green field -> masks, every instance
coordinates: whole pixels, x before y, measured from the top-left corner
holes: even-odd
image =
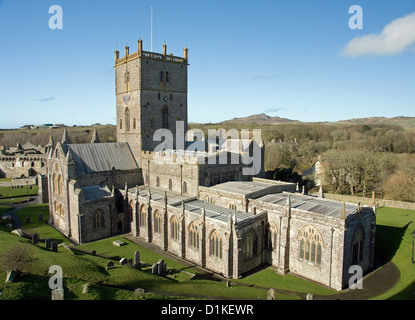
[[[36,186],[24,186],[16,188],[0,186],[0,199],[5,199],[23,197],[27,196],[36,195],[38,194],[38,187]]]
[[[45,249],[43,242],[33,246],[30,241],[12,234],[4,225],[4,220],[0,225],[0,256],[11,247],[17,245],[32,247],[32,255],[35,261],[14,283],[4,284],[5,272],[0,270],[0,288],[2,299],[18,300],[23,299],[37,299],[46,300],[50,299],[49,279],[48,270],[51,265],[58,265],[62,267],[64,277],[65,299],[74,300],[188,299],[193,297],[199,299],[219,298],[266,299],[268,288],[273,288],[301,293],[312,293],[316,295],[326,295],[340,293],[291,275],[283,276],[276,274],[273,268],[269,267],[242,279],[232,280],[231,287],[227,288],[224,282],[191,277],[200,270],[183,265],[175,259],[160,255],[147,248],[132,242],[120,236],[77,246],[83,250],[96,251],[97,256],[75,251],[69,251],[60,245],[57,254]],[[376,247],[377,253],[393,261],[401,271],[401,279],[390,291],[375,298],[380,300],[389,299],[397,299],[404,300],[413,298],[415,279],[414,266],[411,262],[412,238],[411,232],[415,229],[411,223],[415,218],[415,211],[382,208],[378,211]],[[16,212],[26,230],[39,233],[41,238],[51,238],[59,242],[70,243],[65,237],[53,228],[46,224],[48,213],[48,205],[36,205]],[[109,260],[98,256],[103,255],[131,259],[138,248],[140,252],[140,259],[143,263],[139,270],[126,265],[121,266],[116,260],[114,269],[106,270],[105,266]],[[161,259],[165,259],[168,268],[172,268],[171,273],[164,277],[153,275],[150,270],[151,265]],[[300,299],[299,295],[278,292],[277,299],[282,300]],[[135,296],[133,290],[137,288],[144,288],[147,292],[142,296]],[[124,241],[127,245],[118,247],[111,243],[116,239]],[[82,294],[82,286],[86,283],[91,284],[87,294]],[[38,222],[39,213],[44,215],[44,222]],[[10,207],[0,206],[0,210],[7,211]],[[26,217],[30,217],[30,224],[24,223]]]

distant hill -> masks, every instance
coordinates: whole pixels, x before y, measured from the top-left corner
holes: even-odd
[[[235,118],[217,123],[220,124],[251,124],[255,123],[259,125],[269,125],[285,123],[289,123],[300,122],[296,120],[292,120],[275,116],[274,117],[266,115],[265,113],[260,113],[262,114],[257,114],[245,117]]]
[[[250,124],[265,125],[272,125],[292,123],[318,124],[339,125],[382,125],[380,124],[389,125],[394,125],[402,127],[405,129],[415,131],[415,117],[409,117],[401,116],[389,118],[385,117],[375,117],[359,118],[344,120],[333,122],[304,122],[283,118],[277,116],[273,117],[268,115],[264,113],[260,113],[245,117],[237,117],[230,120],[223,121],[216,124],[225,124],[246,125]]]
[[[402,127],[409,130],[415,130],[415,117],[398,116],[398,117],[387,118],[385,117],[372,117],[352,119],[345,120],[334,122],[332,124],[355,124],[360,125],[358,124],[374,125],[384,124],[387,125],[394,125]]]

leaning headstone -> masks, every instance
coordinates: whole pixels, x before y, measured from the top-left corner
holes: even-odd
[[[128,262],[129,261],[125,258],[123,258],[119,260],[120,264],[123,265],[127,264]]]
[[[313,299],[313,294],[309,293],[306,295],[306,300],[313,300],[314,298]]]
[[[5,283],[13,282],[14,279],[16,275],[16,271],[15,270],[11,270],[7,272]]]
[[[23,233],[21,229],[16,229],[12,231],[12,234],[15,234],[19,236],[20,237],[24,236],[23,235]]]
[[[48,239],[45,239],[45,248],[47,249],[51,249],[51,245],[52,241],[50,238],[46,238]]]
[[[87,294],[88,292],[89,287],[89,283],[86,283],[82,286],[83,288],[82,294]]]
[[[267,300],[275,300],[275,297],[276,293],[274,289],[272,287],[268,292],[267,296]]]
[[[134,292],[135,296],[140,296],[144,294],[145,293],[145,289],[139,288],[137,288]]]
[[[136,267],[138,267],[140,264],[140,254],[138,250],[136,250],[134,256],[133,266]]]
[[[227,280],[226,282],[226,286],[227,288],[231,287],[230,280]]]
[[[36,233],[35,232],[32,236],[32,244],[37,244],[39,241],[39,235]]]
[[[57,252],[58,250],[58,243],[56,241],[52,241],[51,244],[51,248],[52,252]]]
[[[96,250],[92,250],[91,254],[92,256],[96,256]]]
[[[114,268],[115,266],[113,261],[108,261],[106,266],[106,270],[108,270]]]
[[[51,296],[51,300],[64,300],[64,289],[54,289],[53,291],[52,289]]]

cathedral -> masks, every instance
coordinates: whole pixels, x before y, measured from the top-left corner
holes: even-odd
[[[244,147],[242,141],[230,151],[220,143],[210,144],[207,151],[197,151],[185,149],[192,143],[181,144],[177,138],[188,131],[187,113],[188,73],[188,49],[184,48],[183,57],[167,54],[167,46],[163,45],[163,53],[145,52],[140,38],[137,51],[131,54],[127,45],[123,58],[115,51],[115,79],[117,143],[101,143],[96,130],[89,144],[72,144],[66,130],[62,139],[51,148],[47,156],[46,175],[50,214],[49,223],[59,230],[76,245],[121,234],[138,237],[180,257],[228,278],[240,278],[253,269],[263,265],[272,265],[279,274],[293,274],[337,290],[345,289],[352,274],[348,271],[352,265],[359,265],[365,274],[373,269],[376,216],[375,207],[326,200],[323,195],[315,197],[300,193],[296,184],[264,179],[263,159],[264,149],[262,142],[252,138]],[[160,129],[168,130],[172,134],[173,147],[157,152],[159,144],[154,138]],[[242,161],[258,149],[262,160],[255,175],[243,174],[252,164]],[[162,163],[158,160],[161,154],[174,161]]]

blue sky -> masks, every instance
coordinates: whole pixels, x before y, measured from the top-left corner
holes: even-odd
[[[414,21],[406,16],[415,12],[415,0],[356,0],[352,1],[312,0],[262,0],[256,1],[234,0],[218,1],[180,0],[126,1],[64,0],[0,0],[0,128],[14,128],[26,124],[61,123],[68,125],[115,124],[114,61],[114,50],[118,48],[122,57],[128,40],[131,52],[137,51],[137,40],[141,36],[146,51],[150,51],[151,35],[151,5],[153,9],[153,51],[160,52],[165,41],[169,53],[182,57],[184,46],[189,48],[189,82],[188,105],[190,122],[215,122],[260,113],[303,121],[332,121],[373,116],[415,116],[415,36],[410,31]],[[60,5],[63,11],[63,30],[49,29],[49,8],[53,5]],[[363,11],[363,29],[349,29],[349,20],[353,15],[348,12],[351,5],[360,5]]]

